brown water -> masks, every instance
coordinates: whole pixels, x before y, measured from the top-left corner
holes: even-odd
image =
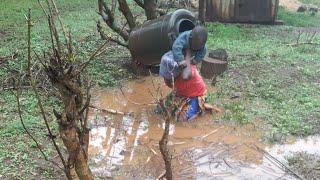
[[[90,136],[89,154],[93,173],[98,178],[104,179],[112,176],[116,179],[155,179],[164,171],[164,167],[158,144],[164,129],[164,123],[160,115],[154,113],[155,108],[154,99],[165,96],[171,90],[166,88],[161,79],[154,77],[148,77],[127,83],[123,88],[108,90],[98,90],[95,97],[95,106],[100,108],[117,111],[126,115],[114,115],[97,110],[91,112],[91,124],[92,128]],[[284,161],[283,156],[288,153],[289,145],[278,145],[271,147],[265,146],[261,141],[264,131],[264,123],[258,122],[243,126],[217,123],[211,120],[212,116],[219,116],[219,114],[208,114],[191,122],[184,123],[172,122],[170,130],[170,139],[169,144],[173,158],[172,160],[175,179],[275,179],[279,178],[286,179],[294,179],[278,165],[252,146],[257,146],[268,151],[274,156]],[[319,141],[313,141],[319,137],[313,137],[308,142],[311,148],[318,145],[314,152],[320,154],[320,146]],[[295,148],[292,142],[292,149],[298,149],[305,145],[300,140]],[[214,87],[209,89],[214,92]]]

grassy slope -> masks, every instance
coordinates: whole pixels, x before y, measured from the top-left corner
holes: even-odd
[[[227,102],[223,104],[228,110],[223,120],[233,120],[245,123],[254,119],[265,119],[273,129],[271,135],[292,133],[297,134],[307,134],[313,132],[318,115],[319,107],[319,61],[320,51],[319,47],[309,46],[290,47],[283,44],[294,40],[294,26],[306,26],[319,24],[319,17],[312,17],[307,14],[288,13],[284,9],[280,9],[280,16],[289,26],[258,26],[209,24],[210,36],[208,44],[211,48],[226,48],[230,55],[237,54],[242,56],[236,56],[235,61],[230,61],[230,70],[224,77],[220,78],[217,86],[219,90],[217,94],[211,94],[212,99],[220,98],[225,100],[234,92],[242,92],[242,98],[236,102]],[[43,179],[52,177],[59,178],[61,173],[56,171],[46,162],[40,161],[41,157],[30,140],[24,133],[18,118],[14,96],[8,91],[0,91],[0,138],[5,140],[0,142],[0,178],[32,178]],[[16,60],[5,63],[0,70],[0,78],[2,82],[13,69],[18,69],[20,65],[25,59],[26,40],[25,42],[26,28],[24,16],[28,7],[32,7],[35,23],[32,37],[35,49],[39,51],[48,44],[47,29],[40,9],[35,1],[11,0],[2,0],[0,8],[0,17],[0,31],[2,35],[0,43],[0,57],[8,55],[18,51],[18,56]],[[101,43],[95,29],[95,21],[99,18],[96,12],[96,1],[84,0],[67,1],[56,0],[66,24],[74,35],[74,42],[78,52],[78,59],[84,59],[88,53],[93,51]],[[127,76],[126,70],[117,65],[124,60],[110,57],[128,56],[128,53],[112,46],[106,54],[98,59],[90,68],[90,72],[97,83],[103,86],[114,85],[116,81]],[[36,102],[31,92],[25,91],[22,102],[27,125],[33,133],[45,143],[46,138],[43,124],[40,120],[36,106]],[[45,152],[50,155],[53,151],[51,145]],[[54,100],[48,99],[49,104]]]

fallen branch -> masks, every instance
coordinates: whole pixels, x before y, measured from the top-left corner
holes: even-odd
[[[166,171],[165,171],[159,175],[157,179],[156,177],[156,180],[159,180],[164,178],[166,174]]]
[[[253,143],[253,147],[248,145],[247,146],[252,148],[256,150],[267,157],[268,159],[269,157],[271,161],[272,160],[281,167],[285,169],[285,171],[289,172],[297,178],[301,180],[303,180],[303,178],[296,173],[287,166],[280,161],[269,153],[263,149],[258,146],[254,144]]]
[[[132,115],[132,113],[127,113],[119,111],[113,109],[109,109],[99,108],[95,106],[91,105],[89,105],[89,108],[97,109],[97,110],[107,113],[118,115]]]
[[[310,42],[297,42],[299,43],[285,44],[288,46],[293,46],[306,45],[313,45],[320,46],[320,43]]]
[[[203,139],[219,131],[219,129],[223,128],[223,126],[222,126],[218,128],[205,135],[200,138]]]
[[[152,151],[154,155],[157,155],[157,153],[154,149],[149,147],[151,151]]]

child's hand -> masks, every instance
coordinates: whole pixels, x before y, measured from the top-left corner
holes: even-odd
[[[188,49],[186,51],[185,61],[186,59],[187,61],[191,59],[191,51],[192,50]]]
[[[179,67],[183,68],[182,69],[186,67],[187,65],[187,64],[186,60],[184,60],[178,63]]]

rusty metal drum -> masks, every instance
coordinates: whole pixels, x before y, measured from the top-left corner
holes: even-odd
[[[179,9],[170,14],[166,15],[154,20],[148,21],[141,25],[137,27],[130,33],[129,42],[129,49],[134,60],[145,65],[152,65],[159,64],[162,56],[164,54],[171,49],[173,43],[176,38],[181,32],[193,29],[196,24],[196,19],[193,14],[189,11],[184,9]]]

